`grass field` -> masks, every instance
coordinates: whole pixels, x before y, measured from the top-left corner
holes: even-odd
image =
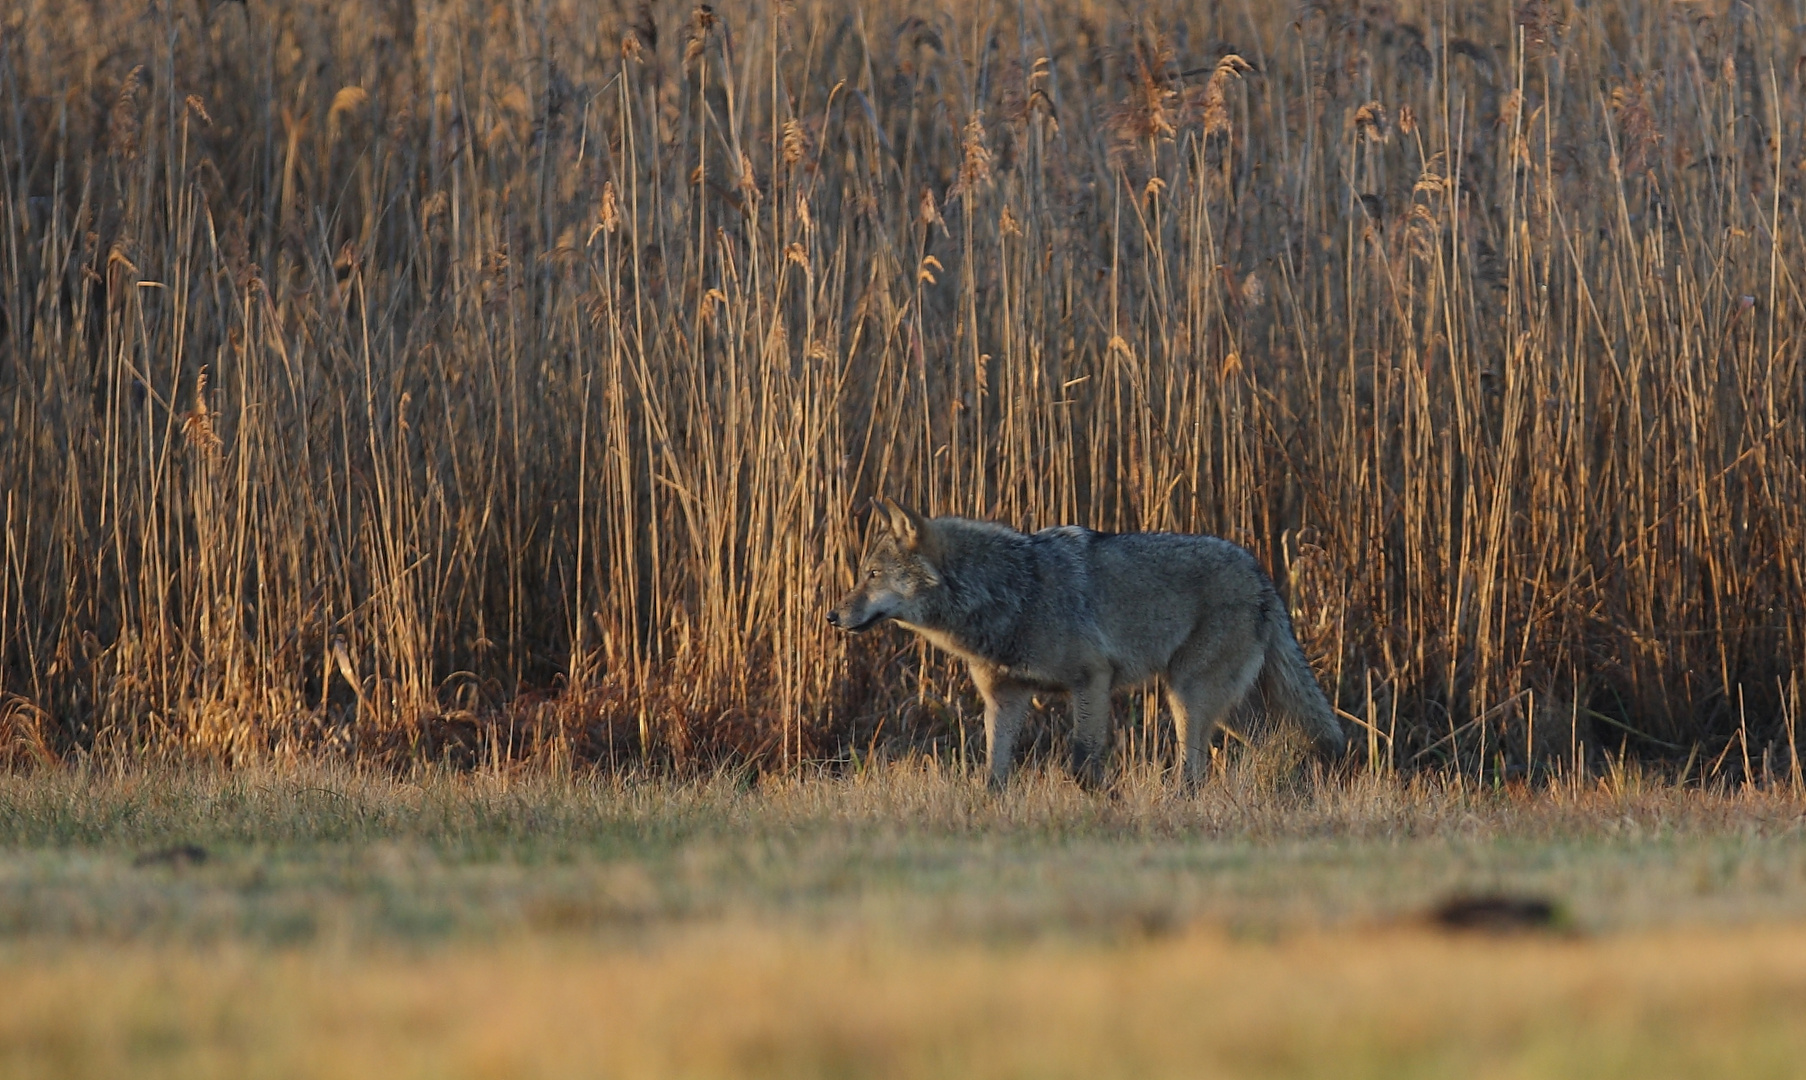
[[[1636,781],[1533,794],[1271,777],[1238,767],[1196,798],[1174,799],[1151,776],[1130,772],[1112,797],[1086,795],[1057,777],[1031,776],[1000,799],[920,761],[880,765],[859,775],[749,784],[734,775],[695,782],[438,776],[407,783],[344,771],[49,774],[0,780],[0,1072],[10,1076],[944,1076],[1795,1076],[1806,1047],[1806,805],[1776,794],[1709,794]],[[1476,892],[1546,897],[1559,909],[1552,926],[1504,935],[1449,932],[1427,916],[1445,898]]]

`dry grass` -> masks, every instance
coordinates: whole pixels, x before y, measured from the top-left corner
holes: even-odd
[[[750,787],[735,774],[692,780],[436,774],[412,783],[341,769],[53,773],[0,780],[0,1072],[10,1077],[715,1076],[1781,1077],[1798,1074],[1806,993],[1806,854],[1799,801],[1773,794],[1718,795],[1630,781],[1531,796],[1362,780],[1332,789],[1235,770],[1194,801],[1162,797],[1146,770],[1129,777],[1120,799],[1089,796],[1062,779],[1032,775],[1001,800],[921,759],[842,778],[781,779]],[[1422,916],[1439,897],[1475,889],[1549,896],[1567,913],[1555,930],[1504,936],[1439,933]],[[179,844],[199,845],[204,861],[141,858]]]
[[[17,1077],[151,1077],[1011,1077],[1791,1077],[1806,1046],[1797,1015],[1806,1004],[1806,938],[1797,930],[1665,933],[1594,942],[1449,939],[1413,931],[1307,934],[1262,943],[1202,932],[1116,950],[1051,946],[1013,953],[711,925],[618,952],[536,941],[428,954],[178,952],[142,947],[64,952],[0,950],[0,1068]]]
[[[1801,426],[1800,27],[1747,5],[1323,3],[1147,9],[1143,23],[1080,0],[1011,7],[776,3],[723,11],[554,0],[117,4],[23,0],[0,13],[0,755],[17,762],[84,752],[246,761],[325,753],[387,761],[696,762],[735,756],[791,766],[897,738],[960,758],[970,700],[957,672],[889,636],[849,644],[818,617],[847,579],[868,494],[1019,523],[1211,530],[1250,546],[1283,582],[1322,673],[1377,770],[1449,767],[1479,778],[1598,772],[1606,753],[1662,757],[1693,779],[1796,783],[1806,426]],[[1161,752],[1153,699],[1136,698],[1125,746],[1132,761]]]
[[[1410,925],[1448,895],[1500,891],[1550,898],[1565,924],[1585,934],[1789,923],[1806,903],[1806,850],[1800,801],[1781,794],[1716,795],[1635,781],[1530,795],[1368,780],[1323,787],[1307,779],[1237,768],[1194,799],[1173,799],[1150,769],[1136,770],[1113,797],[1089,796],[1058,775],[1030,775],[1000,799],[927,759],[873,768],[857,776],[748,783],[732,774],[685,782],[612,776],[573,780],[443,775],[411,783],[346,770],[52,772],[0,782],[0,935],[24,942],[147,941],[380,945],[568,933],[620,944],[663,929],[730,919],[782,930],[837,930],[930,942],[1122,941],[1201,928],[1236,928],[1253,934]],[[192,845],[207,853],[202,862],[158,855]]]

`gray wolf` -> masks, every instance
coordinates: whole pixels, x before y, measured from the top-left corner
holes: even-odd
[[[1069,525],[1025,534],[1001,525],[956,517],[928,519],[885,498],[874,517],[875,534],[855,588],[826,618],[834,626],[859,632],[889,620],[965,660],[985,703],[985,729],[991,784],[1000,787],[1010,774],[1014,741],[1035,693],[1062,690],[1070,695],[1074,725],[1072,770],[1082,784],[1101,783],[1110,729],[1111,690],[1162,678],[1175,724],[1185,783],[1202,780],[1208,739],[1220,722],[1258,685],[1267,708],[1299,724],[1326,754],[1339,755],[1345,748],[1344,733],[1302,653],[1283,602],[1250,552],[1213,536],[1170,533],[1107,534]]]

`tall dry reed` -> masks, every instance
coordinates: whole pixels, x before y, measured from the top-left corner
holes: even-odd
[[[108,3],[17,0],[0,26],[0,754],[15,762],[86,753],[240,759],[339,753],[393,760],[679,763],[744,754],[778,766],[902,739],[961,755],[974,702],[956,669],[894,636],[835,637],[820,614],[849,579],[870,494],[1019,524],[1214,531],[1249,546],[1281,579],[1314,660],[1375,769],[1439,767],[1492,779],[1653,755],[1700,779],[1796,782],[1806,445],[1801,358],[1802,19],[1745,5],[1640,3],[1157,5],[1139,23],[1082,0],[938,8],[904,2],[619,7],[572,0]],[[1160,752],[1154,699],[1137,694],[1124,714],[1128,753]]]

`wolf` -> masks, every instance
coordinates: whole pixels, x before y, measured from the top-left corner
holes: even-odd
[[[1327,756],[1343,753],[1345,736],[1297,641],[1286,607],[1251,553],[1220,537],[1174,533],[1106,533],[1065,525],[1026,534],[998,524],[950,516],[929,519],[886,498],[874,513],[874,536],[852,592],[826,616],[831,626],[861,632],[889,620],[964,660],[985,702],[986,749],[992,787],[1001,789],[1010,775],[1015,739],[1035,693],[1062,690],[1070,695],[1074,727],[1071,768],[1081,785],[1101,784],[1109,739],[1111,690],[1161,678],[1175,723],[1185,785],[1202,781],[1209,736],[1230,712],[1258,685],[1267,708],[1299,724]]]

